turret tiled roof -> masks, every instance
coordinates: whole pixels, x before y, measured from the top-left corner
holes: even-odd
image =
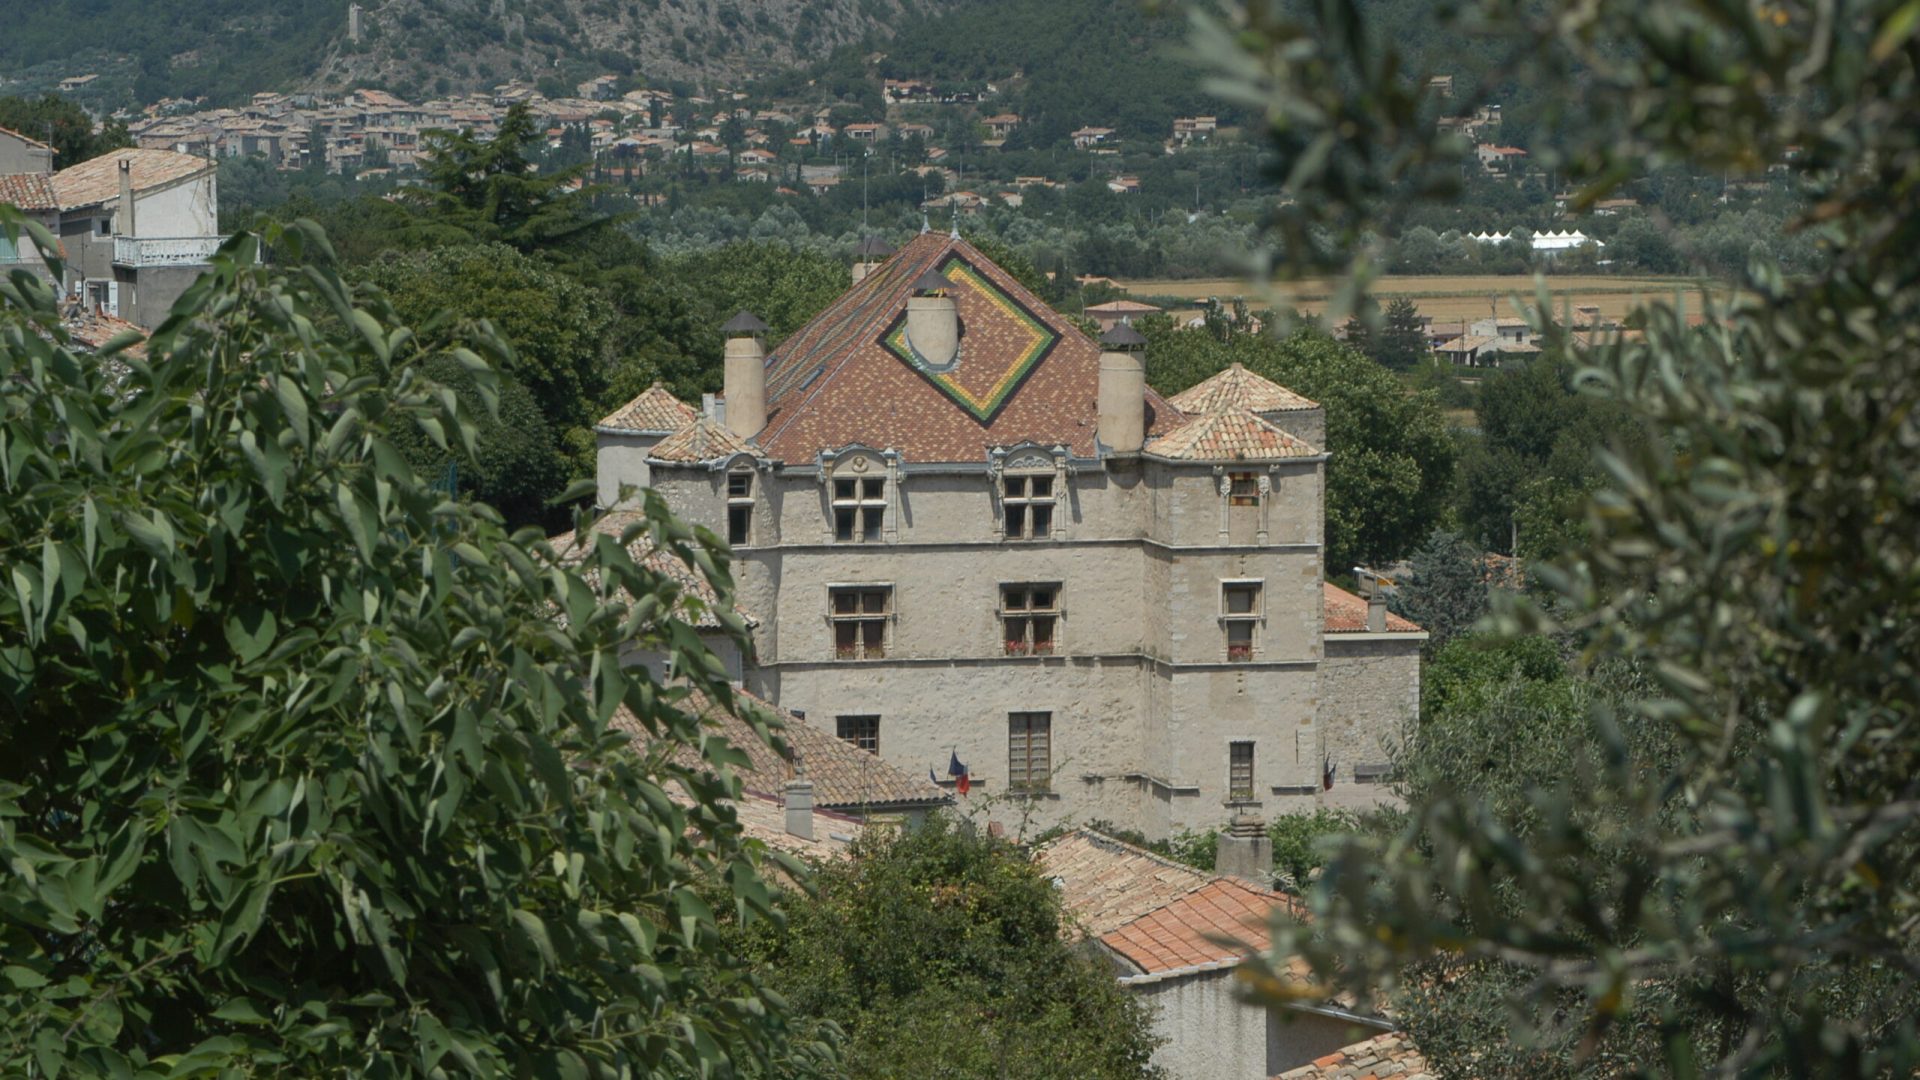
[[[1322,452],[1296,436],[1286,432],[1244,408],[1230,408],[1202,414],[1147,444],[1144,451],[1148,456],[1177,461],[1273,461],[1317,456]]]
[[[842,295],[839,300],[772,351],[767,362],[768,424],[756,439],[770,458],[809,463],[821,452],[855,444],[898,450],[910,462],[984,462],[989,448],[1028,442],[1066,446],[1078,457],[1095,455],[1099,346],[964,240],[930,231],[921,234]],[[934,370],[921,362],[904,335],[904,311],[920,280],[931,271],[944,279],[962,327],[954,364]],[[1148,390],[1149,431],[1163,432],[1182,418],[1158,395]]]
[[[751,443],[711,418],[701,417],[655,445],[648,457],[666,462],[687,463],[709,462],[728,458],[738,454],[759,455]]]
[[[1259,413],[1315,409],[1321,406],[1305,397],[1247,369],[1237,362],[1228,368],[1172,397],[1170,401],[1177,409],[1189,415],[1210,412],[1225,408],[1243,408]]]
[[[656,383],[647,390],[598,422],[598,428],[650,434],[664,434],[676,432],[698,419],[699,411],[678,399],[660,383]]]

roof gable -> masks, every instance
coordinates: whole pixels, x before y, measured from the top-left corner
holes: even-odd
[[[599,421],[596,426],[605,429],[646,433],[674,433],[700,418],[698,411],[678,399],[660,383],[656,382],[649,389]]]
[[[1243,408],[1259,413],[1315,409],[1320,407],[1317,403],[1253,372],[1236,362],[1220,372],[1169,399],[1175,407],[1187,414],[1203,413],[1225,408]]]
[[[739,455],[760,456],[752,444],[713,419],[703,416],[688,424],[656,445],[649,453],[650,458],[661,461],[686,464],[717,461]]]
[[[1146,445],[1145,452],[1148,456],[1177,461],[1275,461],[1319,456],[1320,450],[1243,408],[1229,408],[1202,414]]]
[[[119,163],[124,160],[131,163],[131,184],[138,193],[189,179],[215,170],[215,163],[206,159],[171,151],[139,148],[128,148],[111,152],[54,173],[52,181],[62,209],[73,209],[100,204],[117,197],[119,192]]]
[[[824,451],[856,443],[900,452],[909,461],[985,461],[989,449],[1024,442],[1065,446],[1080,458],[1095,456],[1099,346],[961,238],[929,232],[918,235],[770,353],[767,362],[768,423],[757,440],[771,458],[808,462]],[[962,325],[956,361],[938,371],[918,361],[898,335],[916,282],[931,270],[947,280]],[[1148,391],[1149,430],[1163,430],[1181,418],[1158,394]]]

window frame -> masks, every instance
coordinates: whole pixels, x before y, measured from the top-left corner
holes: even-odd
[[[1259,508],[1261,500],[1261,493],[1259,489],[1259,477],[1257,473],[1249,472],[1228,473],[1228,502],[1230,507],[1246,507]],[[1251,490],[1243,490],[1243,485]]]
[[[754,502],[754,471],[748,467],[736,467],[726,472],[726,507],[728,542],[731,547],[752,546],[752,531]],[[745,492],[736,492],[736,480],[744,481]],[[736,519],[736,514],[743,515],[742,519]]]
[[[848,714],[836,716],[835,736],[857,749],[877,756],[881,716],[877,714]]]
[[[1257,758],[1255,740],[1249,739],[1235,739],[1228,742],[1227,802],[1232,803],[1251,803],[1256,801],[1258,789],[1256,783]],[[1244,752],[1244,761],[1240,760]]]
[[[1000,602],[996,613],[1000,621],[1003,655],[1011,657],[1057,655],[1061,652],[1061,628],[1064,612],[1060,599],[1061,587],[1060,582],[1004,582],[999,585]],[[1039,607],[1033,600],[1033,594],[1041,590],[1050,591],[1052,603]],[[1038,637],[1039,624],[1044,621],[1050,625],[1044,647]],[[1016,594],[1024,594],[1025,606],[1014,607],[1009,600]],[[1016,638],[1013,625],[1016,621],[1022,624]]]
[[[830,626],[834,659],[838,661],[878,660],[887,658],[891,651],[892,627],[895,616],[895,589],[892,583],[841,583],[828,585],[827,620]],[[868,610],[866,598],[869,594],[881,597],[881,611]],[[838,599],[843,596],[856,597],[852,610],[842,611]],[[842,643],[842,626],[853,626],[851,643]],[[878,641],[869,640],[875,633],[870,633],[870,626],[877,627]]]
[[[1259,628],[1264,622],[1264,579],[1222,579],[1221,584],[1220,615],[1226,659],[1230,662],[1250,662],[1259,648]],[[1238,591],[1250,592],[1251,598],[1249,611],[1232,611],[1231,596]],[[1245,639],[1237,643],[1236,637]]]
[[[1002,472],[999,478],[1002,536],[1004,540],[1026,542],[1051,539],[1059,501],[1056,471],[1051,469],[1020,469]],[[1046,494],[1037,496],[1032,493],[1035,482],[1044,482],[1048,489]],[[1044,516],[1046,524],[1043,530],[1036,525],[1036,512]],[[1015,528],[1016,514],[1020,525]]]
[[[1052,757],[1051,722],[1054,714],[1050,711],[1027,710],[1008,713],[1008,789],[1010,793],[1030,795],[1051,795]],[[1034,755],[1034,738],[1036,731],[1042,736],[1041,767],[1035,780]]]
[[[886,475],[855,475],[843,476],[836,473],[829,481],[829,506],[835,544],[884,543],[888,504]],[[843,536],[840,526],[842,511],[849,514],[850,527]],[[853,494],[846,496],[841,494],[842,485],[849,485]]]

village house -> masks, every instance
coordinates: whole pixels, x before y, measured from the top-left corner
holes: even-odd
[[[1217,131],[1217,118],[1213,116],[1176,117],[1172,126],[1172,137],[1174,141],[1183,145],[1199,140],[1204,140]]]
[[[867,143],[873,143],[883,140],[886,136],[886,126],[879,123],[863,123],[848,123],[841,131],[848,140]]]
[[[1017,114],[1004,113],[985,118],[982,123],[994,139],[1006,139],[1021,122],[1021,118]]]
[[[1475,152],[1477,158],[1484,169],[1489,172],[1506,172],[1515,164],[1529,155],[1524,149],[1487,142],[1481,142],[1476,145]]]
[[[1153,1007],[1153,1032],[1161,1041],[1152,1059],[1173,1080],[1260,1080],[1303,1067],[1395,1030],[1391,1020],[1330,1004],[1295,1003],[1277,1008],[1245,997],[1236,971],[1247,959],[1269,949],[1271,920],[1305,918],[1305,910],[1294,898],[1271,888],[1272,845],[1259,818],[1243,818],[1221,837],[1215,872],[1209,873],[1163,857],[1091,829],[1077,828],[1040,846],[1034,854],[1041,871],[1051,879],[1085,946],[1110,964],[1120,985]]]
[[[59,234],[67,255],[66,291],[92,308],[150,329],[159,323],[182,293],[205,268],[220,243],[215,165],[209,160],[166,150],[120,149],[52,174],[50,181],[60,209]]]
[[[1110,330],[1119,323],[1132,322],[1150,315],[1160,313],[1161,309],[1153,305],[1131,300],[1115,300],[1086,306],[1083,314],[1095,322],[1102,332]]]
[[[1103,144],[1114,134],[1114,129],[1102,127],[1081,127],[1070,133],[1074,147],[1084,149]]]
[[[1122,175],[1107,181],[1106,185],[1109,191],[1118,194],[1131,194],[1138,193],[1141,189],[1141,183],[1137,177],[1128,175]]]
[[[858,283],[809,324],[767,352],[764,326],[744,313],[726,326],[725,394],[697,412],[654,390],[598,427],[600,504],[622,510],[639,486],[652,486],[684,518],[712,529],[733,545],[739,605],[754,613],[753,654],[738,660],[742,686],[915,775],[958,759],[995,817],[1116,820],[1153,836],[1219,823],[1235,812],[1277,812],[1380,798],[1388,746],[1417,704],[1422,630],[1323,581],[1324,414],[1317,404],[1236,366],[1169,400],[1145,386],[1141,336],[1122,324],[1095,343],[958,236],[924,232],[896,254],[863,251]]]

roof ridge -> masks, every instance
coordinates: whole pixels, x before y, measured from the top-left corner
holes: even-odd
[[[1079,826],[1043,846],[1049,846],[1076,834],[1084,835],[1095,841],[1118,847],[1128,852],[1167,867],[1182,870],[1204,877],[1209,881],[1224,877],[1216,872],[1202,869],[1160,854],[1087,826]]]

